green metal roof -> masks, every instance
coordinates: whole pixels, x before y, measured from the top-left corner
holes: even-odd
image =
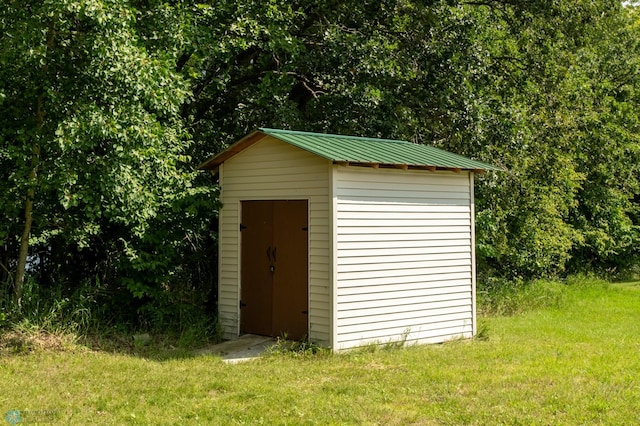
[[[491,170],[503,170],[495,166],[458,155],[431,146],[416,144],[407,141],[315,133],[261,128],[232,145],[226,150],[202,164],[199,168],[204,169],[214,169],[227,159],[257,142],[267,135],[314,154],[340,164],[367,165],[375,167],[387,167],[455,170],[472,170],[476,171]]]

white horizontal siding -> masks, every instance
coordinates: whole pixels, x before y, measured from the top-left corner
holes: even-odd
[[[343,228],[341,234],[337,236],[340,239],[349,238],[348,235],[358,235],[362,234],[375,236],[389,234],[406,234],[429,233],[443,233],[450,232],[454,233],[465,232],[469,232],[469,227],[465,225],[457,226],[413,226],[408,224],[404,224],[405,226],[393,228],[387,227],[380,227],[370,226],[372,224],[361,224],[369,226],[356,226],[347,229]]]
[[[241,200],[298,199],[306,199],[309,203],[309,338],[325,345],[330,344],[329,309],[328,305],[329,293],[329,165],[328,161],[272,138],[268,137],[226,161],[221,168],[222,206],[220,213],[220,234],[219,315],[225,338],[236,338],[239,332],[240,256],[240,239],[239,226]]]
[[[378,299],[382,299],[398,292],[410,291],[423,289],[436,290],[442,289],[442,291],[448,292],[450,289],[461,285],[468,286],[468,278],[464,277],[456,280],[449,277],[442,277],[446,279],[437,280],[437,277],[432,277],[432,281],[428,281],[428,285],[424,285],[424,281],[410,282],[398,282],[398,280],[391,280],[391,283],[386,285],[367,286],[366,292],[361,287],[353,286],[352,287],[342,286],[337,290],[338,300],[342,301],[342,297],[348,295],[352,295],[363,298],[369,297],[370,295],[380,293],[389,293],[386,295],[380,295]],[[376,300],[375,298],[368,300]]]
[[[423,253],[410,256],[405,255],[391,256],[372,256],[365,259],[358,257],[342,257],[337,259],[338,269],[341,269],[342,266],[351,265],[384,264],[394,265],[405,262],[424,262],[440,260],[445,260],[465,258],[465,253],[457,251],[447,252],[441,251],[443,252],[427,253]],[[346,270],[343,267],[342,270]]]
[[[473,313],[472,198],[468,173],[437,172],[337,167],[336,198],[336,332],[336,348],[347,348],[370,342],[382,343],[403,340],[411,342],[439,342],[460,336],[469,337],[473,332]]]
[[[388,278],[394,279],[400,279],[404,277],[427,276],[433,277],[445,274],[450,274],[471,273],[471,265],[454,264],[445,266],[434,266],[430,265],[417,268],[402,268],[390,269],[397,265],[391,265],[386,269],[379,268],[375,270],[348,272],[344,272],[340,273],[340,279],[349,282],[362,282],[366,280],[367,284],[373,284],[372,278],[384,280]],[[347,282],[344,287],[350,286]]]
[[[378,190],[374,188],[368,189],[360,189],[350,188],[345,190],[341,193],[345,196],[356,197],[360,197],[364,200],[374,200],[381,196],[386,197],[390,200],[401,202],[417,202],[417,200],[422,200],[425,196],[431,198],[439,204],[453,203],[455,205],[462,205],[469,200],[460,194],[442,191],[435,191],[416,193],[405,188],[399,189]]]
[[[468,205],[435,205],[422,205],[400,204],[389,202],[365,202],[361,201],[351,204],[345,199],[341,204],[341,213],[345,214],[349,212],[363,212],[367,213],[374,212],[380,212],[409,213],[416,212],[420,213],[429,212],[456,212],[469,213],[470,210]]]
[[[432,304],[424,304],[422,309],[416,306],[410,311],[393,311],[389,309],[377,308],[371,308],[371,314],[355,317],[346,317],[339,315],[338,318],[340,322],[340,334],[347,334],[358,332],[374,331],[387,328],[398,327],[414,328],[418,325],[429,322],[441,322],[453,319],[463,319],[471,317],[468,306],[459,304],[448,303],[434,303]],[[387,336],[392,339],[395,336]]]
[[[407,344],[439,343],[456,338],[470,338],[473,334],[471,321],[467,318],[459,319],[449,319],[442,323],[432,322],[429,327],[424,329],[413,327],[408,327],[382,328],[377,330],[356,332],[339,335],[342,350],[343,349],[359,346],[370,343],[375,344],[406,340]],[[400,336],[399,338],[395,337],[391,339],[387,336]]]
[[[434,244],[433,245],[420,247],[405,247],[381,249],[341,249],[338,254],[339,259],[352,257],[356,257],[367,263],[368,257],[381,256],[419,256],[425,254],[452,253],[459,253],[464,256],[469,246],[442,244],[438,245]]]
[[[365,317],[372,319],[372,322],[379,322],[380,318],[384,317],[389,320],[397,320],[406,319],[406,312],[415,312],[413,318],[428,311],[432,315],[439,311],[452,310],[457,311],[461,307],[467,307],[466,299],[470,296],[470,292],[462,292],[462,293],[447,295],[442,295],[438,298],[431,296],[424,296],[421,298],[407,298],[391,299],[377,302],[375,306],[367,301],[355,302],[344,306],[338,317],[341,321],[342,326],[361,323],[361,319]]]
[[[341,280],[339,282],[339,289],[357,287],[364,289],[361,291],[366,292],[370,288],[381,286],[408,284],[421,285],[429,285],[430,282],[437,282],[470,278],[470,272],[466,271],[461,271],[459,272],[442,273],[426,275],[411,275],[400,277],[375,277],[359,279]]]
[[[422,300],[423,297],[428,301],[434,301],[445,300],[449,298],[453,295],[468,293],[470,288],[466,285],[437,287],[425,286],[404,289],[402,290],[398,289],[394,286],[387,288],[377,288],[372,290],[379,290],[363,294],[359,292],[353,293],[343,292],[339,293],[341,302],[346,309],[355,307],[347,304],[358,304],[363,303],[371,306],[371,301],[376,301],[376,306],[384,306],[388,304],[394,305],[398,304],[397,299],[403,300],[410,299]],[[357,305],[354,309],[358,309]]]
[[[424,267],[425,262],[408,261],[408,262],[376,263],[341,265],[337,267],[338,272],[349,273],[365,272],[369,274],[369,276],[376,271],[412,270]],[[453,258],[455,259],[439,260],[433,260],[429,262],[430,267],[463,266],[469,264],[469,259],[464,259]]]

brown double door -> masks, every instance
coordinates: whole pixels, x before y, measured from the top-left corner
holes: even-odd
[[[241,284],[240,321],[241,333],[249,333],[276,337],[286,335],[288,339],[301,340],[308,334],[308,204],[306,200],[268,200],[266,201],[243,201],[241,205]]]

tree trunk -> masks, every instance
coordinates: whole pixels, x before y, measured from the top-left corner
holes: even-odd
[[[33,199],[35,192],[33,189],[29,189],[27,195],[25,203],[25,222],[21,238],[17,269],[14,285],[14,300],[19,310],[21,309],[22,305],[23,288],[26,270],[26,264],[28,256],[29,244],[29,239],[31,231],[33,206]],[[30,182],[32,182],[35,177],[35,168],[30,175]]]
[[[29,249],[29,240],[31,231],[33,216],[33,202],[35,194],[35,188],[40,156],[40,149],[36,135],[32,143],[31,164],[31,170],[29,176],[27,193],[24,208],[25,221],[20,243],[20,247],[18,255],[18,261],[14,284],[14,299],[18,310],[21,310],[25,275]],[[37,117],[38,135],[44,126],[43,97],[39,96],[37,102]]]

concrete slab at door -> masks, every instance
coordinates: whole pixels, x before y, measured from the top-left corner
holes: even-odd
[[[241,291],[240,314],[240,330],[242,334],[249,333],[268,336],[272,335],[272,309],[273,289],[272,272],[270,271],[271,263],[269,259],[272,248],[273,234],[273,205],[271,201],[243,201],[241,205]]]

